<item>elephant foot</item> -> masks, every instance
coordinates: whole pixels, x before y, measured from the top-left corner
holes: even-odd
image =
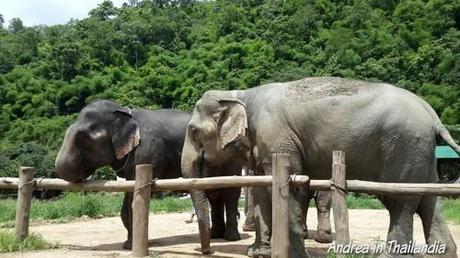
[[[211,238],[214,239],[224,238],[225,230],[218,229],[212,228],[211,231]]]
[[[250,245],[247,250],[247,255],[248,257],[263,258],[270,258],[271,256],[271,249],[269,244],[263,243],[255,243],[251,245]]]
[[[133,240],[129,239],[123,243],[122,248],[126,250],[131,250],[132,248],[132,241]]]
[[[230,241],[236,241],[241,239],[240,235],[238,231],[234,229],[235,230],[227,230],[224,235],[225,236],[223,236],[225,240]]]
[[[304,258],[309,258],[310,256],[308,254],[305,249],[295,250],[291,248],[289,251],[289,257]]]
[[[245,222],[243,226],[243,231],[255,231],[255,223],[253,222]]]
[[[333,239],[332,238],[332,233],[329,231],[317,231],[315,239],[316,242],[323,243],[331,243]]]

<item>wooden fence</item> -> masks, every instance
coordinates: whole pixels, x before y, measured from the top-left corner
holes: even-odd
[[[148,215],[151,191],[184,190],[197,190],[252,186],[267,187],[273,187],[272,201],[277,203],[272,212],[274,224],[272,230],[272,257],[288,257],[289,243],[289,231],[288,211],[289,187],[284,187],[289,184],[309,186],[311,190],[332,190],[332,204],[336,234],[336,243],[345,244],[349,242],[348,214],[345,199],[347,192],[359,192],[373,194],[396,194],[419,195],[460,196],[460,184],[423,184],[401,183],[383,183],[354,180],[345,180],[345,153],[338,151],[333,151],[332,180],[310,180],[308,176],[294,175],[289,175],[289,163],[287,154],[274,154],[272,161],[272,176],[227,176],[210,178],[176,179],[152,180],[152,165],[136,165],[136,181],[113,181],[99,180],[76,183],[70,183],[60,179],[33,179],[35,169],[30,167],[20,167],[19,172],[19,178],[0,178],[0,189],[18,189],[18,194],[15,227],[15,234],[18,239],[22,239],[28,234],[28,230],[32,193],[33,189],[49,189],[74,191],[134,192],[133,206],[133,245],[132,256],[141,257],[148,255]]]

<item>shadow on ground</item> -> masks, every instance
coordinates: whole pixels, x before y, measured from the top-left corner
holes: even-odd
[[[149,247],[161,247],[178,245],[183,244],[195,243],[199,243],[199,234],[187,234],[185,235],[180,235],[165,237],[158,238],[149,240]],[[85,250],[104,251],[108,251],[123,250],[122,248],[123,242],[118,242],[114,243],[87,246],[81,245],[61,245],[64,247],[75,250]],[[234,243],[223,239],[212,239],[211,244],[214,243],[228,243],[233,246],[236,246],[230,243]],[[241,233],[241,240],[247,239],[251,237],[251,235],[245,233]],[[226,246],[217,246],[211,247],[216,250],[221,247],[225,249]],[[243,246],[248,246],[246,245],[240,245]]]

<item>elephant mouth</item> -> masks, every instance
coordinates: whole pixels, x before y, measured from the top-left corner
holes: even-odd
[[[93,174],[95,170],[89,169],[85,170],[84,170],[76,172],[66,171],[65,173],[61,173],[57,172],[58,177],[66,181],[73,183],[81,183],[89,180]]]

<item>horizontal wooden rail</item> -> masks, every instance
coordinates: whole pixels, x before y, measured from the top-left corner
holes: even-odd
[[[347,180],[346,187],[349,192],[357,192],[373,194],[396,194],[419,195],[456,196],[460,196],[460,184],[439,184],[417,183],[387,183],[356,180]],[[233,187],[258,186],[272,186],[272,176],[222,176],[224,177],[200,178],[191,178],[187,179],[181,178],[156,180],[152,187],[152,191],[184,190],[197,189],[213,189]],[[71,191],[96,191],[119,192],[133,192],[134,188],[134,181],[117,181],[97,180],[87,181],[79,183],[72,183],[59,179],[35,179],[35,189],[51,189]],[[0,179],[0,189],[18,189],[19,178],[4,177]],[[329,180],[310,180],[310,189],[314,191],[319,190],[329,191],[331,186]],[[307,184],[309,179],[308,176],[292,176],[291,183],[298,185]]]
[[[155,180],[152,186],[152,191],[183,190],[200,189],[198,190],[235,187],[258,186],[272,186],[272,176],[222,176],[224,177],[200,178],[182,178]],[[95,180],[76,183],[72,183],[59,179],[35,179],[35,189],[50,189],[72,191],[96,191],[119,192],[134,192],[134,181],[117,181]],[[0,188],[9,189],[18,189],[19,178],[0,178]],[[294,176],[291,180],[293,184],[299,184],[297,185],[307,184],[309,180],[309,176]],[[322,187],[328,188],[328,180],[324,180]]]
[[[389,183],[373,182],[357,180],[347,180],[347,190],[351,192],[358,192],[372,194],[397,194],[420,195],[425,195],[448,196],[460,196],[460,184],[446,184],[424,183]]]

